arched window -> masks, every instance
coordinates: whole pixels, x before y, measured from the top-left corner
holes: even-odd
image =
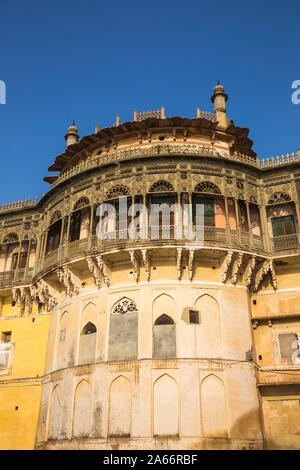
[[[116,185],[107,192],[106,196],[106,200],[108,200],[126,196],[129,196],[130,194],[129,190],[126,186],[120,185]]]
[[[195,187],[192,198],[193,222],[194,225],[215,226],[215,201],[213,195],[220,195],[221,192],[217,186],[210,182],[201,182]],[[204,214],[204,219],[202,223],[201,219],[200,214],[202,212],[198,211],[199,206],[203,206]],[[208,195],[208,197],[203,196],[200,194]]]
[[[168,315],[164,314],[163,314],[155,321],[155,325],[173,325],[174,323],[174,322]]]
[[[155,322],[153,328],[153,357],[161,358],[172,357],[176,357],[176,326],[174,322],[171,317],[166,314],[162,314]]]
[[[153,183],[149,189],[149,193],[153,193],[170,192],[174,192],[175,190],[173,186],[170,182],[163,180],[161,180],[157,182]]]
[[[88,322],[83,329],[80,340],[79,363],[80,364],[87,364],[95,362],[96,339],[96,335],[97,331],[96,327],[92,322]]]
[[[7,234],[3,240],[3,244],[11,243],[15,243],[19,241],[18,235],[15,233],[10,233],[8,234]]]
[[[117,303],[114,307],[112,311],[112,314],[124,314],[130,312],[137,312],[137,307],[135,303],[131,300],[127,298],[123,298],[122,300]]]
[[[50,225],[54,224],[56,222],[60,219],[62,218],[61,212],[57,210],[57,211],[54,212],[51,218]]]
[[[46,253],[48,253],[55,250],[59,247],[61,234],[62,222],[62,216],[61,212],[57,210],[52,215],[48,234],[47,238]]]
[[[285,193],[281,192],[277,192],[272,195],[268,202],[268,205],[279,204],[289,202],[291,201],[291,199],[289,195]]]
[[[215,194],[221,194],[221,192],[217,186],[210,182],[206,182],[208,181],[204,182],[198,183],[194,190],[195,193]]]
[[[128,360],[137,358],[138,350],[138,311],[136,303],[128,298],[123,298],[113,307],[111,316],[110,317],[109,342],[109,352],[108,356],[109,360]]]
[[[97,329],[96,329],[95,325],[89,322],[84,328],[82,332],[82,335],[86,335],[96,333]]]
[[[78,199],[73,208],[73,211],[76,211],[86,207],[90,205],[90,202],[88,198],[86,197],[82,197]]]

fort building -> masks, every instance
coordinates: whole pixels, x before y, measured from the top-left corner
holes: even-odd
[[[74,122],[66,132],[66,150],[56,157],[45,179],[51,186],[41,199],[21,201],[0,205],[0,449],[300,449],[300,243],[299,238],[300,152],[263,159],[256,155],[247,128],[237,126],[227,115],[225,89],[218,82],[212,95],[213,113],[196,110],[194,118],[168,117],[164,107],[156,111],[134,113],[132,121],[122,123],[119,115],[113,127],[101,128],[97,125],[94,133],[80,138]],[[155,203],[171,208],[169,220],[160,215],[155,223],[150,209]],[[104,203],[113,207],[115,218],[98,213]],[[203,208],[200,226],[196,215],[197,205]],[[201,239],[189,237],[189,229],[201,233]],[[100,237],[103,216],[107,237]],[[135,227],[136,238],[128,236],[130,226]],[[123,201],[132,208],[125,213],[125,225]]]

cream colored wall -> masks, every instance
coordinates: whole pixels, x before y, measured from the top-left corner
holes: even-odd
[[[86,437],[87,446],[109,448],[109,442],[102,440],[109,436],[130,435],[130,439],[146,439],[156,449],[155,435],[189,437],[193,440],[181,443],[186,448],[203,448],[208,445],[206,440],[221,436],[233,446],[249,445],[247,440],[255,446],[261,446],[261,434],[255,376],[253,365],[244,362],[246,353],[251,347],[251,333],[249,325],[248,296],[246,289],[237,287],[226,287],[218,282],[210,287],[200,282],[171,281],[173,274],[169,272],[169,281],[163,281],[164,269],[157,269],[153,276],[161,279],[137,285],[118,286],[85,292],[76,298],[67,299],[52,313],[46,368],[48,378],[44,386],[37,438],[37,447],[55,432],[59,438],[70,439],[72,432]],[[133,300],[137,305],[139,313],[139,330],[138,361],[107,363],[110,312],[115,304],[124,296]],[[168,314],[176,324],[177,358],[152,361],[152,331],[154,320],[163,313]],[[89,366],[77,366],[81,330],[88,320],[97,326],[96,364]],[[66,310],[66,344],[60,353],[58,343],[61,316]],[[200,324],[195,326],[186,322],[186,307],[200,309]],[[78,421],[90,393],[91,416],[86,416],[84,429]],[[53,389],[58,384],[60,388],[60,404],[53,405]],[[84,379],[87,383],[84,394],[78,395],[78,385]],[[216,392],[208,401],[207,392],[216,384]],[[61,364],[59,354],[71,360],[69,364]],[[91,437],[100,439],[97,443],[89,444]],[[135,444],[135,448],[145,445],[140,442]],[[59,371],[60,365],[69,369]],[[215,271],[210,268],[211,275],[215,277]],[[124,443],[124,449],[133,445]],[[65,442],[62,447],[70,445]],[[46,446],[52,445],[50,440]]]

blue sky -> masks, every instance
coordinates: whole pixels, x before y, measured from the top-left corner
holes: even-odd
[[[81,136],[94,132],[96,122],[102,127],[112,125],[118,112],[122,121],[132,120],[135,107],[140,111],[165,107],[167,116],[178,115],[194,118],[197,105],[202,110],[212,111],[211,94],[216,81],[220,80],[229,96],[226,113],[237,125],[249,127],[255,150],[262,157],[296,151],[300,146],[300,106],[291,103],[291,82],[300,79],[299,36],[300,0],[236,1],[166,0],[146,2],[139,0],[106,2],[94,0],[11,1],[0,0],[0,79],[5,81],[7,89],[7,103],[0,106],[0,152],[1,160],[0,203],[42,195],[50,186],[41,180],[48,172],[48,167],[65,148],[64,134],[74,118]]]

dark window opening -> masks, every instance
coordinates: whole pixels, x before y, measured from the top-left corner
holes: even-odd
[[[76,211],[75,213],[74,211],[71,217],[70,230],[69,241],[72,242],[80,239],[81,218],[81,211]]]
[[[192,324],[199,324],[199,312],[196,310],[189,310],[189,322]]]
[[[5,343],[9,343],[11,340],[11,331],[7,332],[2,332],[2,336],[1,341]]]
[[[192,201],[192,202],[193,224],[196,225],[197,221],[199,225],[199,221],[196,220],[197,209],[197,205],[204,205],[204,226],[215,226],[215,218],[214,199],[212,198],[204,198],[200,196],[196,195],[194,195]]]
[[[97,329],[96,329],[95,325],[89,322],[84,328],[82,334],[85,335],[96,333]]]
[[[296,233],[296,229],[295,225],[294,216],[292,215],[287,215],[289,216],[275,217],[271,219],[272,225],[273,238],[274,237],[288,235]]]
[[[167,315],[163,314],[155,321],[155,325],[169,325],[174,324],[174,321]]]

